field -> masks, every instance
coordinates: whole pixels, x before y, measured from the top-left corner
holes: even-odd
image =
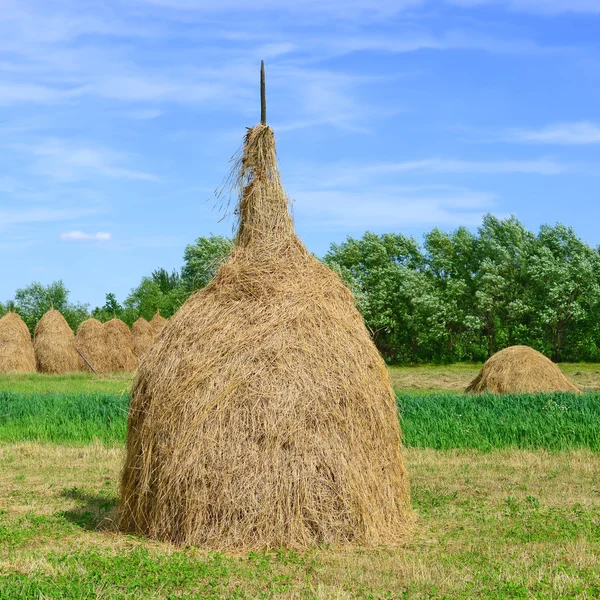
[[[401,547],[348,550],[321,548],[303,554],[285,550],[235,555],[214,554],[201,549],[182,549],[114,532],[112,526],[122,456],[129,378],[26,376],[0,377],[0,599],[159,598],[312,598],[324,599],[377,598],[514,599],[600,598],[600,393],[589,391],[581,397],[556,395],[469,398],[456,392],[477,370],[477,365],[446,367],[405,367],[392,369],[403,425],[415,516],[414,532]],[[600,366],[572,365],[566,368],[570,378],[592,391],[600,377]]]

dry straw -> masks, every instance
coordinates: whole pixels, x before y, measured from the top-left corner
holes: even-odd
[[[487,392],[496,393],[530,393],[563,391],[580,393],[580,390],[567,379],[556,365],[546,357],[534,349],[527,346],[514,346],[503,349],[495,354],[486,362],[478,375],[465,390],[466,392],[477,393]]]
[[[166,324],[167,323],[167,319],[160,315],[160,311],[157,311],[150,321],[150,326],[151,324],[154,334],[156,338],[160,333]]]
[[[110,366],[109,371],[113,373],[122,372],[132,372],[136,370],[138,365],[138,360],[135,354],[133,346],[133,342],[130,329],[125,323],[117,318],[113,318],[103,325],[108,352]]]
[[[97,373],[105,373],[110,372],[111,364],[110,356],[107,345],[105,331],[102,323],[94,318],[90,318],[83,322],[78,329],[76,339],[76,346]],[[79,363],[80,370],[90,372],[90,369],[84,360],[80,358]]]
[[[134,385],[128,424],[127,451],[120,492],[120,528],[164,540],[221,549],[275,548],[285,546],[299,549],[322,544],[391,544],[404,537],[411,519],[408,478],[402,461],[401,438],[395,398],[386,367],[377,351],[349,292],[338,276],[312,256],[296,236],[278,171],[273,131],[260,124],[247,132],[235,179],[241,193],[238,205],[239,227],[232,254],[207,287],[194,294],[171,319],[141,365]]]
[[[131,330],[131,334],[134,351],[139,361],[154,344],[155,338],[154,331],[151,324],[143,318],[140,317],[133,325]]]
[[[36,368],[35,354],[29,330],[23,320],[15,313],[9,312],[0,319],[0,373],[24,373],[35,372]]]
[[[43,315],[36,327],[34,337],[34,346],[38,372],[46,373],[63,374],[77,371],[79,367],[78,363],[79,359],[75,344],[75,335],[61,313],[55,309],[51,309]]]

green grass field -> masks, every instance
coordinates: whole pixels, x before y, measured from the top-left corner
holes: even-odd
[[[300,554],[287,550],[225,555],[194,548],[186,549],[119,533],[112,526],[122,459],[130,378],[25,376],[0,377],[0,600],[25,599],[218,598],[363,599],[596,599],[600,597],[600,393],[471,397],[458,393],[457,379],[470,377],[476,366],[391,369],[397,387],[408,371],[414,385],[397,390],[416,519],[413,532],[400,547],[369,549],[316,548]],[[596,377],[596,366],[577,366],[571,376]],[[418,388],[433,377],[436,383],[426,391]]]

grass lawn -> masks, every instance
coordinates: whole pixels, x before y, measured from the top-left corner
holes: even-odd
[[[351,599],[529,599],[600,599],[600,451],[600,417],[600,394],[474,397],[455,393],[475,375],[480,365],[456,365],[448,367],[391,367],[397,390],[406,438],[405,459],[410,475],[415,521],[413,533],[399,547],[362,549],[319,548],[300,553],[284,550],[222,555],[199,548],[185,549],[116,532],[113,526],[131,376],[0,376],[0,600],[159,599],[267,598],[340,600]],[[562,365],[569,378],[581,385],[600,390],[600,365]]]
[[[491,452],[406,449],[406,460],[410,472],[416,520],[413,534],[400,548],[363,550],[316,549],[305,553],[279,551],[231,555],[215,554],[199,549],[182,550],[169,545],[115,533],[111,528],[123,448],[98,445],[79,447],[30,443],[0,445],[0,599],[158,598],[287,598],[291,599],[418,598],[458,600],[478,598],[597,599],[600,595],[600,455],[584,451],[554,453],[505,450]]]

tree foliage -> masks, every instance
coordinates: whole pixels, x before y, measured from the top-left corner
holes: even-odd
[[[503,347],[516,344],[530,345],[557,361],[600,360],[600,251],[584,243],[571,228],[561,225],[544,225],[537,234],[530,232],[514,217],[502,219],[487,214],[476,233],[462,227],[450,232],[434,229],[425,235],[422,243],[398,233],[377,234],[368,232],[360,239],[349,237],[342,243],[332,245],[323,260],[340,276],[351,290],[379,349],[390,363],[482,361]],[[200,238],[185,248],[182,271],[159,268],[143,278],[121,303],[114,293],[107,293],[104,305],[93,310],[91,314],[103,322],[117,316],[130,325],[141,316],[150,320],[158,309],[167,318],[173,315],[190,295],[207,284],[230,253],[233,241],[229,238],[214,235]],[[36,322],[52,305],[63,313],[74,330],[88,314],[87,306],[69,304],[67,287],[60,281],[46,286],[36,283],[17,291],[14,299],[0,305],[0,316],[8,310],[17,310],[33,332]]]

